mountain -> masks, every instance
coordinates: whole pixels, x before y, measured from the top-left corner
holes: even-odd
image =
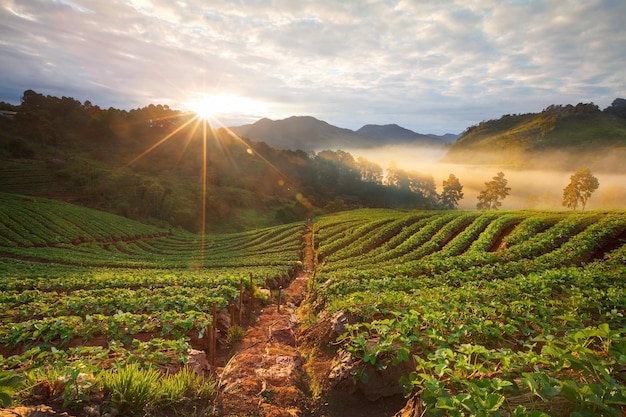
[[[361,135],[374,139],[379,143],[400,144],[412,143],[427,146],[432,146],[439,147],[447,143],[455,141],[459,135],[450,134],[446,134],[442,136],[431,134],[420,134],[395,124],[379,125],[369,124],[362,127],[355,132]]]
[[[281,149],[298,149],[308,151],[317,151],[327,149],[341,149],[370,148],[384,145],[399,144],[414,144],[420,146],[439,147],[444,146],[457,139],[458,135],[448,134],[441,136],[420,134],[395,124],[385,125],[378,125],[368,124],[355,131],[334,126],[310,116],[293,116],[282,120],[272,120],[265,118],[251,124],[229,128],[234,132],[243,137],[256,141],[262,141],[271,146]]]
[[[334,126],[310,116],[294,116],[281,120],[272,120],[265,118],[251,124],[229,128],[234,132],[243,137],[256,141],[262,141],[273,147],[281,149],[298,149],[308,151],[316,151],[327,149],[354,148],[376,146],[376,141],[358,134],[351,130]]]
[[[551,105],[539,113],[533,113],[503,116],[497,120],[484,121],[465,130],[460,137],[450,148],[444,158],[444,162],[455,163],[493,164],[506,167],[529,168],[568,169],[583,166],[605,171],[623,172],[623,162],[626,158],[626,113],[623,99],[616,99],[611,106],[602,111],[593,103],[570,105]]]

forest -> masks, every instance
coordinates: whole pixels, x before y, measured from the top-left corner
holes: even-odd
[[[402,208],[436,208],[439,204],[432,175],[390,167],[386,179],[379,164],[340,150],[327,150],[311,154],[300,150],[277,150],[262,142],[254,142],[235,135],[224,127],[204,129],[194,116],[162,105],[153,105],[128,111],[113,108],[103,109],[87,100],[83,103],[70,97],[52,97],[27,89],[19,106],[0,102],[0,108],[12,117],[0,117],[0,157],[5,160],[5,172],[0,181],[3,191],[16,192],[9,187],[21,176],[41,176],[48,179],[44,192],[32,193],[68,200],[135,219],[162,222],[192,231],[200,229],[202,189],[206,183],[206,203],[207,229],[217,231],[228,231],[286,223],[304,219],[315,210],[321,213],[361,207]],[[16,190],[28,194],[31,190]]]

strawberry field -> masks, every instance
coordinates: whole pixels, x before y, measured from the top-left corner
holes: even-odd
[[[400,211],[367,209],[322,216],[313,221],[317,266],[309,281],[309,292],[303,308],[305,327],[331,322],[334,332],[329,345],[343,367],[338,377],[366,393],[380,375],[395,375],[390,391],[375,396],[402,394],[412,397],[415,415],[574,416],[621,416],[626,406],[626,212],[512,212]],[[46,199],[0,194],[0,371],[11,370],[35,380],[44,374],[73,375],[134,367],[172,369],[188,363],[193,348],[215,356],[216,345],[228,345],[229,329],[248,319],[260,288],[276,289],[288,282],[300,265],[304,224],[294,224],[227,235],[198,235],[136,223],[120,217]]]
[[[369,210],[325,217],[316,222],[315,237],[319,260],[310,306],[316,314],[337,317],[346,325],[338,340],[340,350],[350,355],[350,366],[343,372],[366,392],[368,382],[396,367],[406,369],[397,387],[407,395],[416,395],[419,412],[427,410],[428,415],[622,415],[626,402],[626,214],[622,212],[472,212],[425,212],[409,213]]]
[[[303,226],[298,224],[229,235],[200,236],[180,230],[167,230],[134,222],[120,217],[46,199],[0,194],[0,356],[1,368],[27,373],[51,368],[97,372],[100,368],[116,368],[132,363],[160,367],[181,366],[187,362],[189,349],[194,348],[215,354],[215,346],[226,342],[229,328],[242,322],[250,313],[250,303],[256,296],[254,288],[276,288],[293,274],[299,265]]]

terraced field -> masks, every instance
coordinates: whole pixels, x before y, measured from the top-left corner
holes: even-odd
[[[299,265],[303,225],[296,224],[231,235],[198,236],[179,230],[166,230],[134,222],[120,217],[51,200],[0,193],[0,356],[0,367],[27,372],[48,367],[91,370],[137,362],[159,366],[178,366],[187,361],[190,348],[205,350],[214,355],[219,341],[225,343],[230,326],[240,323],[249,313],[250,303],[256,296],[254,288],[275,288],[294,274]]]
[[[370,399],[401,393],[411,398],[405,411],[414,415],[575,416],[622,416],[626,405],[626,212],[487,212],[397,211],[368,209],[317,217],[312,225],[318,261],[303,308],[302,348],[318,342],[307,356],[311,365],[332,351],[334,368],[312,378],[319,392],[346,384],[362,391]],[[119,217],[46,199],[0,193],[0,368],[26,375],[71,372],[95,373],[136,363],[146,367],[177,367],[189,361],[191,347],[215,354],[216,344],[225,343],[231,325],[240,323],[250,311],[250,302],[259,296],[253,288],[275,288],[286,283],[299,267],[305,225],[295,224],[234,234],[202,236],[140,224]]]
[[[418,212],[406,213],[378,210],[365,210],[319,218],[314,227],[319,260],[313,295],[309,302],[310,312],[331,322],[338,340],[342,366],[335,369],[333,385],[345,379],[355,383],[370,399],[401,392],[415,395],[412,412],[419,416],[426,408],[429,415],[623,415],[626,400],[626,212]],[[403,375],[396,387],[388,383],[390,375]]]

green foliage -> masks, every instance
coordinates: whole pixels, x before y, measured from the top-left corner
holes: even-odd
[[[354,319],[337,341],[357,365],[367,364],[381,370],[407,360],[415,361],[415,370],[398,381],[407,395],[418,392],[428,415],[486,415],[545,416],[559,408],[575,415],[620,416],[626,388],[622,373],[626,358],[622,352],[626,338],[624,270],[626,246],[620,237],[626,230],[626,217],[623,212],[596,213],[534,212],[446,213],[394,216],[389,213],[366,210],[321,218],[316,225],[316,241],[326,256],[315,277],[321,282],[310,307],[316,311],[343,312]],[[356,372],[355,377],[365,383],[368,374]]]
[[[23,384],[24,378],[17,374],[13,371],[7,370],[0,370],[0,404],[4,407],[9,407],[12,403],[12,397],[15,393],[18,388]]]
[[[231,325],[228,329],[226,340],[229,345],[231,345],[243,339],[245,332],[243,328],[239,326],[235,325]]]
[[[504,177],[504,172],[498,172],[497,176],[493,177],[493,180],[485,183],[486,188],[479,193],[477,207],[480,210],[498,209],[502,205],[501,201],[509,195],[511,188],[507,186],[507,181]]]
[[[454,174],[450,174],[447,180],[443,180],[443,189],[441,194],[439,197],[439,202],[442,208],[447,209],[454,209],[458,206],[458,202],[464,197],[463,191],[463,186],[461,185],[459,180]]]
[[[339,197],[350,208],[370,206],[408,208],[433,204],[434,183],[425,176],[412,176],[410,187],[396,188],[382,185],[382,167],[362,158],[356,160],[347,152],[330,150],[311,155],[301,151],[279,150],[235,136],[231,130],[220,129],[203,132],[188,114],[160,105],[153,105],[128,111],[111,108],[103,109],[89,102],[81,103],[73,98],[46,96],[28,89],[24,93],[15,120],[0,120],[0,191],[32,195],[48,195],[53,192],[60,197],[79,201],[84,205],[138,220],[181,227],[193,232],[233,232],[299,221],[311,216],[312,209],[324,207]],[[13,168],[21,164],[19,173]]]
[[[114,371],[106,371],[101,374],[99,378],[105,390],[111,397],[110,401],[111,405],[124,415],[139,415],[151,410],[155,409],[166,396],[161,383],[162,375],[158,370],[152,369],[142,369],[135,365],[129,365]]]
[[[587,167],[576,171],[570,178],[570,182],[563,191],[563,206],[570,208],[575,210],[580,202],[582,210],[584,210],[588,199],[590,198],[592,194],[599,186],[599,182],[597,178],[592,175],[591,171]]]
[[[607,158],[609,152],[620,154],[626,143],[626,120],[620,116],[623,112],[620,101],[616,99],[617,104],[601,112],[594,103],[561,106],[551,105],[539,113],[505,115],[496,120],[483,121],[477,125],[469,127],[451,147],[445,159],[450,162],[465,163],[470,159],[472,163],[495,164],[520,168],[527,167],[552,168],[558,167],[569,170],[579,164],[595,160],[596,164],[593,168],[620,170],[619,158]],[[610,166],[605,162],[609,159],[617,164]],[[558,151],[557,155],[551,151]]]
[[[240,302],[240,283],[246,288],[261,287],[274,280],[293,275],[300,264],[302,223],[229,234],[200,236],[179,230],[168,230],[142,224],[117,216],[47,199],[0,194],[0,314],[3,318],[0,328],[0,368],[20,370],[23,375],[38,373],[54,364],[54,382],[59,376],[66,379],[64,397],[68,406],[79,404],[88,392],[79,387],[82,374],[92,374],[106,365],[115,369],[130,365],[172,367],[187,363],[190,348],[206,348],[209,327],[213,325],[213,304],[220,310]],[[241,338],[241,329],[234,326],[231,339]]]
[[[143,415],[151,412],[161,407],[174,407],[187,398],[195,400],[207,401],[213,398],[215,394],[215,383],[211,380],[207,380],[188,368],[183,368],[180,372],[173,374],[164,374],[154,369],[145,369],[133,364],[115,370],[103,372],[97,377],[110,397],[110,405],[124,415]]]

